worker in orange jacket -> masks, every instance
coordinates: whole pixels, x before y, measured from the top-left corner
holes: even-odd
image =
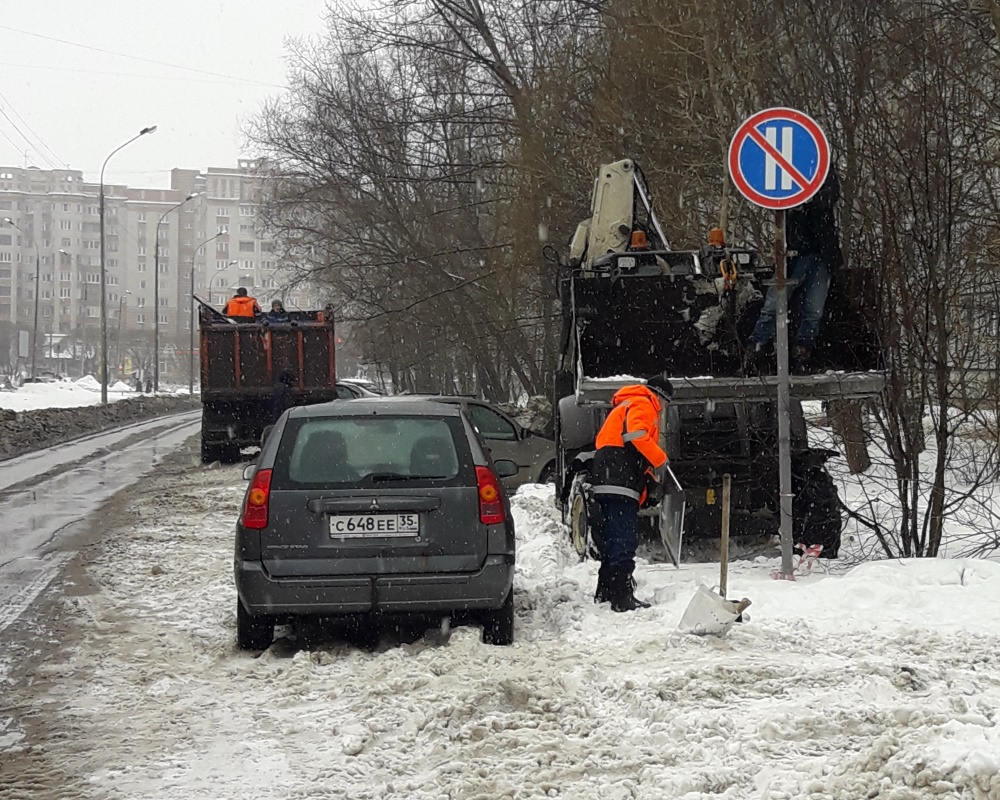
[[[638,512],[650,489],[656,487],[655,470],[667,462],[667,455],[659,445],[659,419],[663,404],[668,403],[672,394],[671,384],[665,375],[657,375],[644,384],[626,385],[613,396],[612,409],[595,440],[597,449],[593,465],[593,491],[602,513],[602,556],[594,602],[610,602],[613,611],[622,612],[650,606],[634,597],[635,584],[633,578],[638,535]]]
[[[223,315],[242,321],[251,321],[261,314],[261,309],[256,300],[248,294],[247,288],[239,287],[236,291],[235,296],[228,301],[223,310]]]

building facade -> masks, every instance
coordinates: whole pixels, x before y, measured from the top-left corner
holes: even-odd
[[[275,243],[261,227],[258,211],[263,186],[252,160],[241,160],[235,168],[174,169],[170,189],[145,189],[105,183],[105,249],[109,363],[121,367],[123,343],[147,337],[158,323],[161,343],[161,367],[169,368],[170,356],[190,352],[193,295],[219,308],[242,285],[267,309],[272,299],[282,299],[289,308],[314,308],[322,302],[308,287],[291,287],[277,255]],[[70,374],[90,370],[100,332],[100,248],[99,185],[85,181],[81,171],[0,167],[0,327],[8,332],[5,342],[12,342],[11,331],[33,330],[37,292],[38,328],[36,358]],[[65,362],[80,362],[75,371]]]

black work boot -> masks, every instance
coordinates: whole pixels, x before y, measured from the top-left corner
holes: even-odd
[[[623,612],[632,611],[643,608],[649,608],[650,604],[641,601],[634,596],[635,585],[632,575],[632,570],[628,569],[612,570],[611,577],[611,587],[612,595],[611,600],[612,610],[616,612]]]
[[[792,352],[792,371],[796,374],[808,374],[810,367],[810,361],[812,353],[811,349],[801,345],[797,345]]]
[[[612,601],[612,593],[610,583],[610,571],[602,561],[599,570],[597,588],[594,597],[594,603],[603,603]]]
[[[767,345],[755,342],[751,340],[743,354],[742,372],[744,377],[755,377],[767,374],[769,371],[769,359],[770,352]]]

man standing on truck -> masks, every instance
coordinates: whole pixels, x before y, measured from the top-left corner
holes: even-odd
[[[239,287],[236,291],[235,296],[228,301],[223,310],[223,314],[228,317],[241,321],[253,321],[256,317],[262,313],[260,308],[256,300],[248,294],[248,290],[243,287]]]
[[[651,377],[645,384],[624,385],[612,398],[612,409],[596,438],[597,450],[593,465],[593,491],[602,512],[602,556],[594,602],[610,602],[614,612],[624,612],[650,606],[634,597],[635,554],[638,541],[638,513],[650,490],[656,488],[655,471],[667,461],[667,455],[659,444],[659,419],[663,404],[668,403],[672,394],[671,384],[665,375]]]
[[[797,371],[805,371],[814,349],[832,276],[843,261],[835,215],[835,207],[840,198],[840,184],[835,167],[831,165],[827,178],[817,193],[805,203],[788,211],[786,215],[786,242],[790,258],[788,268],[789,296],[795,295],[799,297],[800,322],[793,342],[792,361]],[[777,301],[777,289],[773,285],[768,289],[763,307],[749,341],[747,372],[760,372],[762,352],[775,336],[775,316]]]

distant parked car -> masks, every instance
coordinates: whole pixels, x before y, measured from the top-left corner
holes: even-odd
[[[483,642],[507,645],[513,640],[514,529],[507,497],[498,479],[515,471],[513,462],[491,459],[463,407],[406,398],[359,399],[292,408],[283,414],[265,440],[257,463],[244,471],[249,483],[236,529],[237,643],[241,649],[264,649],[271,644],[275,623],[299,616],[413,614],[449,617],[458,612],[471,612],[483,626]]]
[[[367,385],[349,380],[337,380],[336,385],[338,399],[352,399],[365,397],[374,398],[383,396],[370,389]]]
[[[382,391],[377,384],[369,380],[360,378],[345,378],[338,379],[337,383],[346,385],[361,390],[367,396],[386,396],[386,392]]]
[[[437,402],[458,405],[465,409],[494,459],[509,459],[518,466],[518,473],[504,479],[503,484],[512,491],[526,483],[548,483],[554,479],[555,463],[555,442],[540,432],[527,430],[491,403],[471,397],[438,395],[419,395],[424,398]]]

